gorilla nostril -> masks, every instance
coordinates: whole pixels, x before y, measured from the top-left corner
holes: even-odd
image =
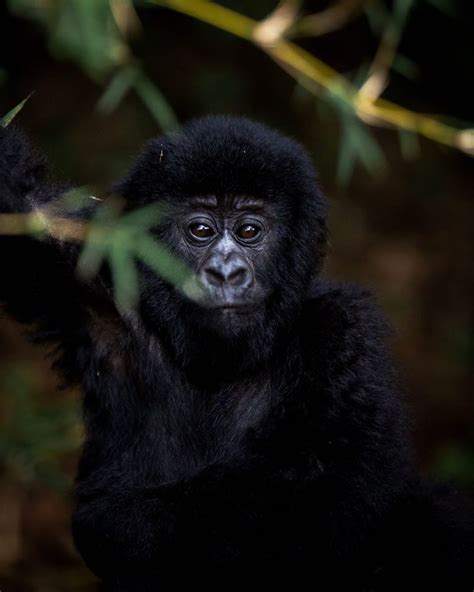
[[[224,274],[218,269],[211,267],[209,267],[204,270],[206,278],[209,283],[214,286],[218,286],[226,282],[226,278]]]
[[[227,275],[226,282],[234,286],[240,286],[244,284],[248,274],[248,270],[244,267],[239,267],[234,269]]]
[[[217,287],[222,286],[226,284],[236,288],[245,286],[249,283],[250,273],[247,267],[239,265],[240,266],[230,265],[225,265],[221,267],[215,266],[210,266],[205,268],[204,271],[205,280],[211,285]]]

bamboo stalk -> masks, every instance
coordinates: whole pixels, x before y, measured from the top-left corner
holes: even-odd
[[[377,126],[389,126],[417,133],[439,143],[458,149],[474,157],[474,129],[459,129],[446,124],[429,115],[415,112],[379,97],[373,97],[361,91],[335,70],[305,50],[281,36],[275,36],[258,34],[266,20],[259,22],[228,8],[207,0],[149,0],[149,2],[177,11],[205,22],[257,45],[276,61],[286,66],[286,69],[297,81],[304,77],[313,82],[350,106],[361,120],[370,125]]]

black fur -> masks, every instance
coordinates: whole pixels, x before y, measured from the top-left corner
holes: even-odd
[[[343,585],[355,591],[418,589],[472,590],[473,517],[461,498],[447,487],[434,487],[417,476],[408,440],[406,416],[385,342],[387,328],[369,294],[356,286],[336,284],[319,279],[326,243],[326,206],[307,155],[296,143],[263,126],[243,119],[211,117],[192,122],[178,134],[154,140],[145,148],[128,177],[116,186],[131,209],[159,199],[175,210],[183,207],[190,195],[214,195],[222,201],[233,195],[259,196],[273,209],[277,241],[262,273],[273,286],[272,296],[240,332],[230,335],[201,321],[199,308],[145,268],[140,313],[118,314],[105,278],[85,286],[74,278],[75,250],[52,239],[40,242],[25,238],[0,237],[2,272],[1,296],[13,316],[37,327],[36,337],[58,344],[57,365],[67,380],[82,383],[87,437],[79,470],[73,528],[76,544],[87,564],[111,590],[147,591],[187,582],[222,588],[256,582],[333,589]],[[10,128],[0,131],[0,212],[16,212],[38,207],[57,196],[60,190],[45,184],[43,165],[36,160],[20,132]],[[169,225],[164,221],[157,233],[176,251]]]

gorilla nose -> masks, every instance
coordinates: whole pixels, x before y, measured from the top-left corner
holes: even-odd
[[[251,282],[251,274],[249,268],[241,263],[240,261],[231,260],[227,262],[222,262],[219,264],[209,264],[203,270],[206,281],[211,285],[215,287],[231,286],[237,288],[244,288],[249,286]]]

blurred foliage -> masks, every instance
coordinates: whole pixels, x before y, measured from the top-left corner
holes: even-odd
[[[27,485],[41,484],[51,488],[64,489],[70,486],[70,482],[64,475],[61,465],[65,452],[75,450],[80,442],[79,416],[77,404],[61,400],[60,402],[41,402],[39,393],[29,376],[30,368],[26,366],[16,365],[9,367],[3,367],[0,388],[3,409],[0,433],[0,464],[2,476]]]
[[[157,87],[147,76],[140,65],[132,56],[128,43],[128,38],[139,26],[133,3],[128,0],[64,0],[41,3],[36,0],[9,0],[9,5],[12,12],[36,21],[44,27],[49,39],[50,52],[59,59],[73,61],[89,76],[99,84],[104,84],[109,80],[107,89],[98,106],[105,112],[111,112],[130,90],[135,90],[159,125],[165,132],[178,127],[178,121],[171,107]]]
[[[121,205],[120,201],[109,198],[96,212],[78,263],[78,270],[82,277],[89,278],[95,276],[103,263],[107,261],[111,270],[114,283],[115,300],[119,309],[125,310],[136,307],[139,301],[139,291],[140,283],[135,261],[139,260],[193,299],[198,300],[203,296],[197,279],[186,265],[149,233],[150,229],[157,225],[162,215],[162,209],[159,204],[152,204],[122,215],[120,209]]]
[[[395,0],[390,11],[382,0],[362,0],[353,4],[364,10],[374,34],[379,38],[379,45],[363,83],[351,87],[348,81],[320,60],[285,40],[286,32],[298,27],[299,2],[284,0],[262,22],[255,21],[222,5],[204,0],[153,0],[153,2],[187,14],[254,42],[288,70],[302,84],[319,96],[321,86],[325,100],[334,101],[344,130],[340,146],[338,176],[342,183],[349,182],[357,162],[361,162],[366,170],[373,175],[384,171],[384,158],[367,125],[395,125],[414,134],[421,133],[436,140],[469,152],[474,150],[473,130],[461,131],[423,115],[415,114],[393,104],[378,100],[388,84],[391,69],[412,77],[417,75],[416,65],[405,56],[398,54],[398,46],[408,22],[415,0]],[[50,51],[58,57],[76,62],[88,75],[99,83],[109,80],[107,88],[97,106],[103,113],[109,113],[118,106],[128,92],[134,90],[162,129],[169,130],[178,127],[178,121],[171,107],[157,87],[145,74],[141,65],[133,55],[129,41],[142,28],[132,0],[64,0],[41,4],[33,0],[8,0],[12,11],[41,23],[48,34]],[[303,18],[312,22],[318,31],[318,13]],[[447,4],[441,0],[432,0],[441,8],[446,9]],[[322,17],[326,22],[331,18],[322,11]],[[412,149],[409,154],[412,159],[417,153]],[[305,34],[312,34],[310,26]]]
[[[353,113],[343,109],[340,113],[342,131],[341,138],[341,147],[339,153],[339,159],[337,173],[337,179],[341,185],[346,186],[349,184],[351,178],[357,162],[361,163],[369,173],[374,171],[381,172],[385,168],[386,164],[385,156],[373,136],[363,124],[355,117]]]
[[[103,264],[107,263],[112,275],[115,301],[118,309],[124,311],[138,307],[140,295],[140,282],[136,262],[140,261],[167,280],[189,297],[197,301],[204,297],[204,292],[197,278],[185,264],[148,232],[159,223],[162,216],[162,207],[158,204],[152,204],[124,215],[121,210],[124,205],[119,197],[112,196],[98,206],[91,222],[77,217],[86,209],[90,209],[90,201],[103,202],[100,198],[91,195],[87,188],[74,188],[67,192],[45,208],[28,214],[0,214],[0,233],[22,233],[22,226],[17,223],[24,219],[24,232],[41,239],[48,233],[54,237],[69,240],[84,240],[84,245],[78,261],[77,270],[80,276],[85,279],[91,279],[98,274]],[[27,97],[0,119],[0,124],[6,128],[21,110],[29,97]]]
[[[292,76],[317,96],[321,94],[351,109],[356,117],[369,126],[394,127],[417,133],[445,145],[456,148],[474,156],[474,129],[458,129],[437,118],[415,112],[382,98],[390,79],[390,73],[397,56],[397,50],[413,4],[413,0],[394,0],[392,12],[387,12],[381,0],[358,0],[355,4],[360,7],[374,3],[381,7],[378,12],[379,28],[383,28],[379,45],[369,69],[368,77],[360,87],[351,83],[348,79],[313,54],[288,40],[287,36],[298,24],[300,3],[293,0],[282,0],[271,14],[261,21],[255,21],[235,11],[208,0],[149,0],[154,3],[193,17],[254,43],[287,71]],[[367,134],[351,133],[351,142],[357,141],[361,150],[367,147],[374,154],[373,143],[367,144]],[[324,20],[335,19],[336,3],[330,18],[328,14],[332,8],[313,15],[312,25],[317,29],[314,34],[318,36],[318,17]],[[345,150],[342,158],[348,161],[341,168],[350,171],[355,160],[351,151]],[[367,162],[381,162],[371,158]],[[340,25],[346,24],[344,18]]]
[[[128,57],[128,48],[122,32],[119,28],[113,14],[112,9],[120,4],[127,5],[123,0],[112,2],[108,0],[62,0],[58,2],[39,2],[35,0],[9,0],[10,9],[14,13],[37,21],[46,29],[49,39],[49,47],[52,53],[59,59],[69,59],[78,63],[86,73],[97,80],[101,80],[118,66],[127,61]]]
[[[474,449],[472,449],[453,444],[444,448],[440,453],[433,463],[432,471],[441,480],[450,480],[454,481],[466,490],[474,490]]]
[[[426,0],[426,2],[439,10],[448,16],[453,17],[459,13],[460,3],[463,0]]]

